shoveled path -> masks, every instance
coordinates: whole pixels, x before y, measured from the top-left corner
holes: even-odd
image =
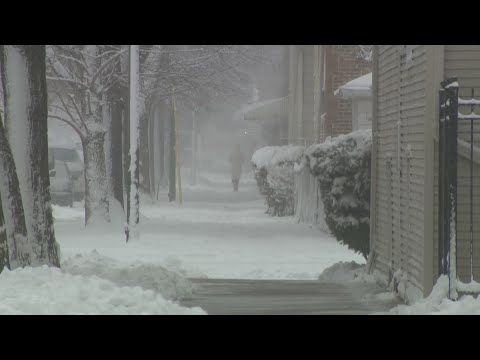
[[[227,279],[191,279],[197,286],[197,290],[192,298],[182,300],[181,304],[188,307],[197,306],[201,307],[210,315],[332,315],[363,315],[387,311],[398,303],[398,300],[384,299],[374,296],[382,291],[375,284],[353,283],[343,284],[314,281],[284,280],[249,280]]]

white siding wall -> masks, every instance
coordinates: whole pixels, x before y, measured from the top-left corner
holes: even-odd
[[[460,87],[476,87],[476,98],[480,100],[480,45],[445,45],[440,54],[433,50],[434,45],[380,45],[378,49],[378,66],[377,70],[378,83],[374,124],[377,129],[377,150],[374,160],[378,169],[374,174],[376,198],[373,204],[372,235],[377,255],[375,267],[387,276],[400,269],[409,275],[410,283],[421,290],[428,290],[432,284],[426,284],[429,277],[425,268],[433,265],[433,274],[438,274],[438,143],[435,142],[434,155],[426,155],[431,135],[438,139],[438,118],[432,114],[438,104],[432,105],[441,80],[454,76],[458,77]],[[462,281],[468,282],[470,278],[470,170],[468,157],[458,156],[458,275]],[[480,282],[480,173],[480,164],[476,163],[473,169],[474,253],[473,271],[475,280]],[[433,202],[424,203],[431,186],[426,179],[426,170],[434,172],[433,187]],[[460,125],[459,137],[470,142],[470,124]],[[480,123],[476,123],[474,130],[474,144],[480,148]],[[469,91],[461,89],[460,96],[466,98],[472,97]],[[438,60],[442,71],[428,68]],[[426,240],[425,235],[433,233],[433,245]],[[461,113],[470,113],[470,108],[460,108]],[[426,220],[433,212],[433,223]],[[433,260],[426,264],[431,252]],[[437,55],[441,60],[430,58]]]
[[[378,87],[374,96],[377,96],[376,122],[377,132],[377,141],[376,164],[378,168],[376,175],[376,198],[374,206],[376,219],[373,220],[377,255],[376,268],[389,277],[399,269],[407,275],[411,284],[423,291],[423,254],[424,216],[424,139],[426,76],[426,46],[380,45],[378,49]]]

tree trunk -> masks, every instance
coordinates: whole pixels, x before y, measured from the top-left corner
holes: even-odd
[[[172,202],[176,200],[176,128],[174,112],[173,107],[173,100],[170,104],[170,116],[169,139],[169,195],[168,193],[169,198],[169,202]]]
[[[123,120],[122,143],[122,152],[123,174],[123,185],[124,205],[126,220],[126,225],[128,226],[130,214],[130,198],[129,196],[130,192],[131,180],[129,168],[130,162],[130,155],[129,151],[130,147],[130,131],[129,110],[129,106],[127,101],[127,105],[124,110],[122,120]]]
[[[150,122],[148,114],[142,114],[140,120],[139,141],[138,139],[139,146],[138,150],[139,154],[138,162],[140,178],[139,176],[139,189],[143,189],[145,193],[150,193],[150,163],[149,140],[149,124]]]
[[[128,225],[129,226],[128,231],[131,237],[137,238],[138,234],[136,226],[139,222],[139,149],[140,119],[139,99],[140,91],[139,66],[139,45],[130,45],[130,64],[129,68],[130,72],[130,104],[129,108],[130,112],[130,168],[129,168],[131,177],[130,188],[130,213]],[[127,242],[129,236],[127,233]]]
[[[18,179],[12,153],[5,134],[3,125],[0,118],[0,192],[2,199],[0,210],[0,224],[1,228],[0,239],[0,272],[5,265],[10,269],[31,265],[31,259],[24,213]]]
[[[11,269],[9,261],[9,254],[8,249],[7,236],[5,224],[5,220],[3,214],[2,206],[0,206],[0,274],[6,266],[9,269]],[[1,200],[0,198],[0,202],[1,204]]]
[[[25,217],[28,240],[31,250],[31,266],[37,266],[45,264],[52,266],[59,266],[59,249],[54,234],[52,210],[50,200],[49,182],[47,121],[48,115],[45,59],[46,59],[45,45],[5,45],[3,49],[1,58],[5,103],[5,123],[7,138],[12,147],[13,158],[15,162]]]
[[[120,202],[125,211],[123,192],[123,178],[122,145],[122,108],[118,101],[115,101],[112,107],[112,119],[110,131],[111,131],[111,165],[112,187],[112,192],[115,199]]]
[[[109,207],[108,187],[105,158],[105,132],[98,129],[98,131],[88,133],[83,141],[85,173],[85,226],[97,221],[110,222]]]
[[[166,183],[165,174],[166,174],[165,167],[165,117],[163,116],[164,110],[162,109],[166,106],[165,102],[162,102],[156,114],[157,133],[159,145],[158,146],[158,166],[159,168],[157,189],[159,185],[164,187]]]
[[[149,192],[152,199],[155,197],[156,183],[155,179],[156,167],[155,163],[157,159],[155,155],[155,149],[154,142],[159,139],[155,139],[155,123],[156,115],[155,117],[156,107],[154,102],[149,108],[148,117],[148,135],[147,133],[148,139],[148,154],[149,165],[148,163],[149,171]]]
[[[104,146],[106,175],[107,183],[107,190],[109,198],[112,199],[113,197],[113,185],[112,162],[112,130],[111,132],[112,124],[112,112],[110,98],[105,92],[102,99],[102,115],[103,125],[105,129],[105,141]]]
[[[197,183],[197,135],[196,112],[194,109],[192,112],[192,141],[191,162],[191,185],[196,185]]]
[[[115,94],[104,95],[102,110],[104,127],[106,131],[105,140],[105,161],[108,199],[109,203],[109,217],[111,221],[124,221],[123,194],[123,190],[121,186],[119,191],[118,181],[122,184],[121,140],[121,136],[119,143],[114,143],[119,140],[116,131],[118,124],[114,124],[115,101],[111,96]],[[116,168],[118,165],[118,158],[120,158],[120,169]],[[120,131],[121,129],[121,121],[120,123]],[[117,135],[117,139],[113,137]],[[116,174],[120,172],[119,176]]]

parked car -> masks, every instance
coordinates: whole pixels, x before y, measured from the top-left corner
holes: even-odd
[[[68,170],[66,163],[61,161],[55,161],[55,164],[53,176],[50,177],[50,190],[52,202],[57,205],[64,206],[73,206],[74,198],[74,193],[73,180]],[[52,175],[52,171],[50,174]]]
[[[65,146],[61,147],[53,147],[49,147],[49,161],[54,164],[54,173],[50,180],[51,184],[50,189],[53,203],[65,206],[72,206],[74,201],[80,201],[84,199],[85,193],[84,168],[83,163],[78,152],[74,147],[70,148]]]

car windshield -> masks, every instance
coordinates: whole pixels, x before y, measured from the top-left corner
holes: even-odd
[[[54,156],[55,160],[58,161],[73,162],[77,162],[81,161],[77,152],[75,149],[57,148],[53,148]]]

